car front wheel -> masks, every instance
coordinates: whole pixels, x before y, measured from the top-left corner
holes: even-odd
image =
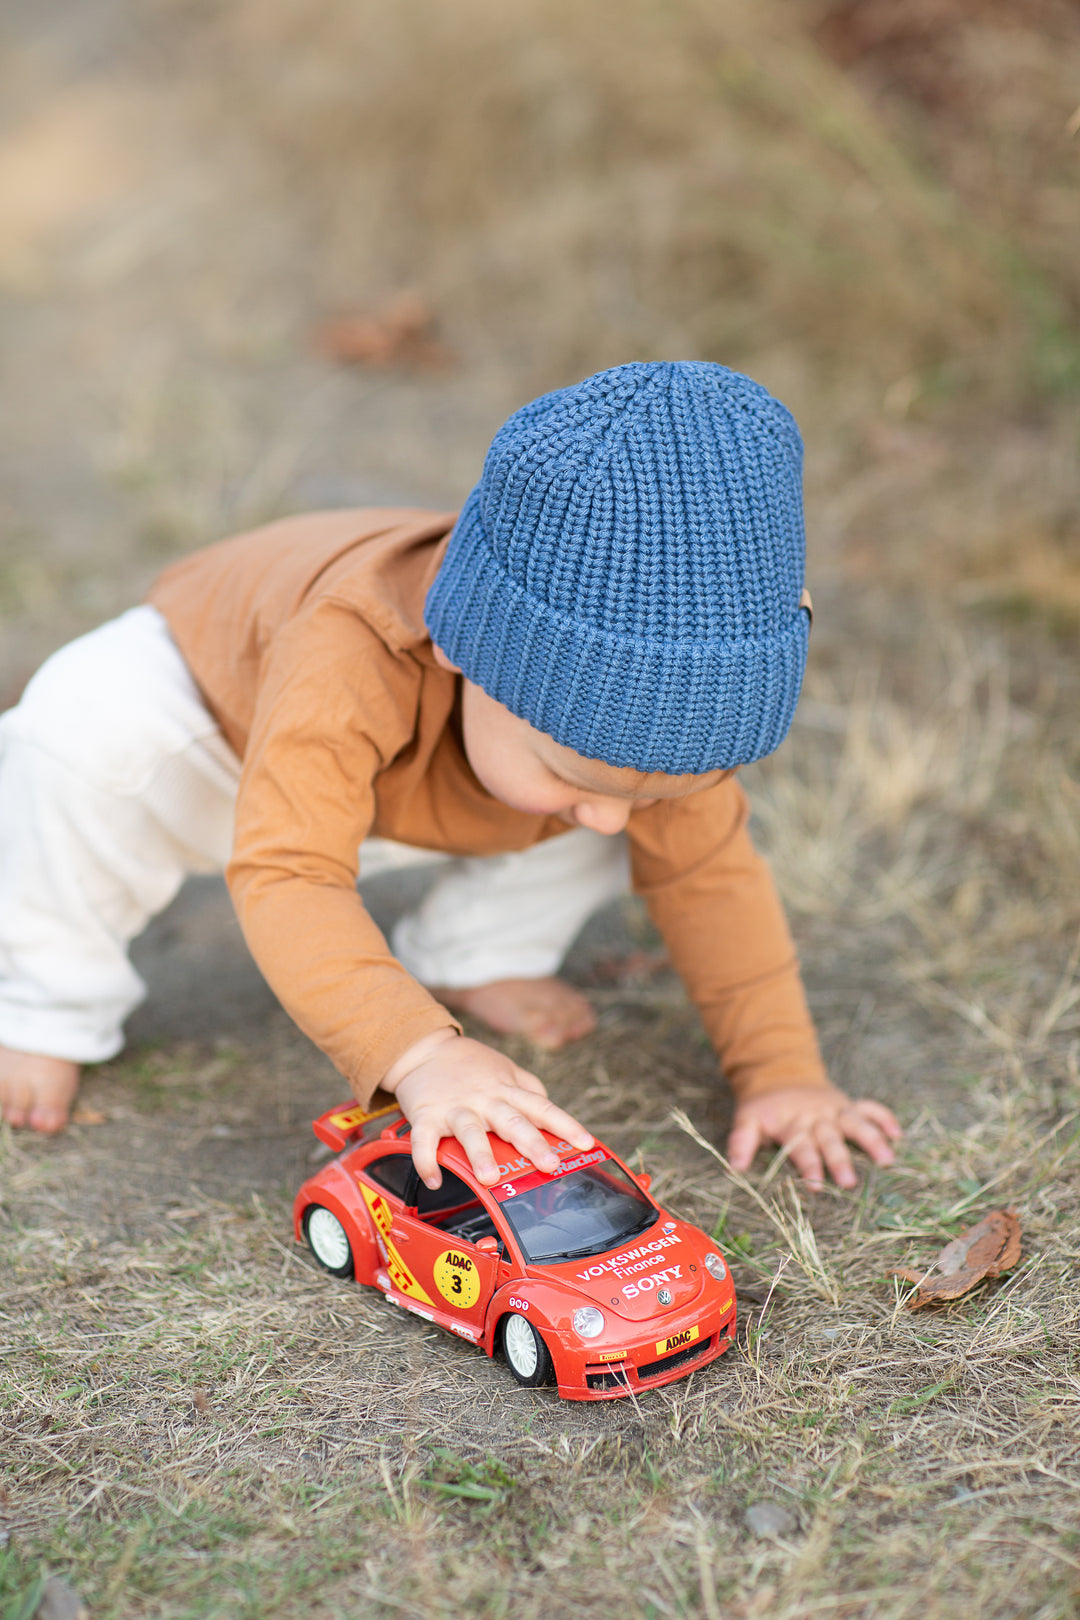
[[[526,1387],[537,1387],[552,1383],[554,1376],[554,1369],[549,1351],[541,1335],[524,1316],[514,1313],[503,1318],[501,1337],[503,1353],[510,1370],[519,1383]]]
[[[354,1275],[354,1260],[348,1236],[342,1223],[331,1211],[320,1205],[314,1204],[309,1206],[303,1217],[303,1230],[310,1249],[320,1265],[334,1276],[345,1278]]]

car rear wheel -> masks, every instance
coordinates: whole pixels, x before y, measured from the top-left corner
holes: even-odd
[[[303,1217],[303,1230],[310,1249],[320,1265],[334,1276],[345,1278],[354,1275],[354,1260],[348,1236],[340,1220],[327,1208],[314,1204],[309,1206]]]
[[[510,1370],[519,1383],[526,1387],[537,1387],[552,1383],[554,1376],[553,1365],[549,1351],[541,1335],[523,1315],[512,1313],[503,1318],[501,1335],[503,1353]]]

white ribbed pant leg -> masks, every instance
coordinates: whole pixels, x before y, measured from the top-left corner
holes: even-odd
[[[203,702],[160,613],[143,605],[60,650],[37,673],[17,707],[0,717],[0,1044],[81,1062],[102,1061],[121,1049],[123,1024],[146,989],[127,958],[130,941],[172,900],[187,872],[220,870],[230,856],[239,765]],[[509,977],[538,977],[555,971],[587,916],[629,887],[625,842],[578,829],[518,854],[451,860],[376,840],[363,851],[364,870],[441,859],[445,867],[419,909],[396,926],[392,944],[406,968],[425,983],[461,988]]]
[[[81,1062],[106,1060],[122,1047],[122,1024],[146,991],[127,958],[128,943],[173,897],[187,871],[218,869],[229,856],[239,764],[205,707],[159,612],[143,605],[60,650],[37,672],[18,706],[0,718],[0,1043]]]
[[[629,890],[629,863],[625,839],[577,828],[517,854],[456,860],[436,881],[417,910],[400,921],[392,932],[392,946],[399,960],[421,983],[458,989],[509,978],[531,978],[554,974],[585,920],[602,905]]]

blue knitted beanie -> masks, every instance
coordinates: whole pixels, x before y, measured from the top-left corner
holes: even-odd
[[[806,661],[809,615],[800,605],[804,565],[800,436],[793,418],[762,386],[717,364],[681,362],[626,364],[542,397],[511,415],[491,443],[481,479],[464,506],[426,603],[426,624],[434,641],[468,678],[516,715],[581,755],[616,766],[671,773],[702,773],[751,761],[774,751],[790,727]]]

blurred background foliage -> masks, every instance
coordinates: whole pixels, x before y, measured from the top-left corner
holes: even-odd
[[[46,584],[110,609],[117,594],[88,583],[77,557],[108,552],[119,487],[142,537],[124,553],[140,580],[169,553],[283,508],[381,491],[449,504],[461,499],[500,415],[534,393],[630,357],[703,356],[752,372],[796,409],[811,447],[808,481],[815,563],[853,576],[1080,614],[1077,447],[1080,386],[1080,9],[1075,0],[483,0],[111,0],[44,0],[33,16],[8,23],[2,58],[9,86],[0,147],[0,283],[14,368],[7,404],[13,533],[30,535],[5,595],[23,609],[36,598],[28,549],[51,559]],[[446,374],[333,380],[312,336],[323,318],[382,307],[405,288],[419,295],[456,363]]]
[[[539,385],[635,355],[689,352],[749,367],[771,351],[790,351],[792,365],[909,407],[921,395],[975,389],[1017,406],[1080,383],[1077,170],[1080,136],[1067,127],[1080,93],[1080,14],[1065,0],[973,4],[970,0],[824,0],[591,0],[526,0],[510,8],[493,0],[398,0],[392,8],[343,0],[238,0],[198,12],[203,25],[188,35],[190,71],[207,93],[206,115],[242,129],[267,185],[266,204],[311,234],[310,297],[335,302],[420,279],[447,312],[483,327],[485,342],[520,355]]]

